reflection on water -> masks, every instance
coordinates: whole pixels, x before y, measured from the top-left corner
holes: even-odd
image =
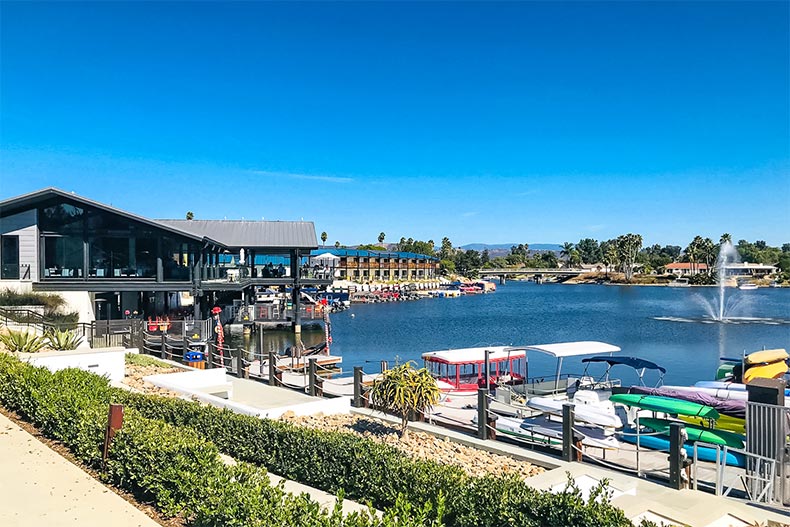
[[[263,334],[263,345],[260,344],[260,334],[256,333],[250,334],[244,334],[240,332],[232,332],[228,341],[228,346],[235,348],[240,348],[245,351],[244,358],[250,361],[254,360],[262,355],[267,355],[270,351],[276,354],[284,354],[287,349],[295,344],[293,331],[289,329],[264,329]],[[324,342],[324,329],[311,326],[302,328],[302,341],[306,348]]]

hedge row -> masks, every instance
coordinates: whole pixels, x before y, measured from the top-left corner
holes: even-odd
[[[5,354],[0,354],[0,404],[33,423],[45,436],[62,441],[81,461],[101,472],[104,479],[131,492],[141,501],[152,503],[167,516],[181,515],[197,527],[244,526],[400,527],[441,526],[440,514],[428,507],[416,509],[402,498],[379,519],[366,511],[343,516],[339,500],[334,510],[326,512],[306,495],[295,496],[285,493],[282,487],[270,485],[265,469],[245,463],[227,467],[219,458],[217,447],[188,428],[180,428],[155,419],[149,419],[132,409],[125,410],[124,425],[114,439],[106,466],[102,465],[101,454],[109,402],[119,393],[108,386],[105,379],[80,370],[64,370],[56,373],[24,364]]]
[[[387,515],[394,521],[412,519],[418,524],[442,518],[450,526],[466,527],[511,525],[528,526],[631,526],[623,512],[609,504],[605,492],[586,502],[576,488],[557,494],[535,490],[516,477],[470,477],[457,467],[408,458],[392,447],[349,434],[324,432],[279,422],[242,415],[193,402],[127,392],[109,387],[103,379],[85,372],[71,371],[54,375],[14,361],[0,360],[0,402],[28,417],[44,430],[42,422],[36,418],[44,407],[63,399],[75,398],[83,402],[81,409],[59,417],[56,421],[69,421],[68,430],[58,428],[59,438],[76,451],[86,451],[82,458],[96,460],[96,443],[84,447],[84,440],[76,440],[73,447],[66,436],[83,427],[95,442],[110,401],[126,405],[127,413],[144,424],[130,424],[128,417],[112,453],[119,457],[129,443],[132,453],[147,449],[136,466],[134,454],[124,455],[122,463],[109,471],[114,481],[172,513],[182,508],[195,516],[200,525],[213,525],[208,519],[224,513],[222,524],[233,525],[232,518],[250,518],[248,509],[225,511],[213,495],[199,494],[200,487],[223,488],[240,478],[249,486],[257,488],[257,478],[203,466],[207,461],[197,453],[186,454],[174,464],[171,450],[198,444],[212,452],[206,456],[214,460],[217,448],[239,460],[265,468],[289,478],[335,494],[344,492],[351,499],[368,500],[378,509],[396,508]],[[210,482],[193,482],[194,472],[212,474]],[[132,441],[130,434],[147,432],[147,441]],[[159,463],[148,463],[148,457],[156,454]],[[247,466],[243,469],[254,475],[256,468]],[[148,467],[153,468],[150,478],[145,474]]]
[[[161,419],[176,426],[187,427],[218,445],[220,450],[238,459],[264,467],[283,476],[332,493],[344,491],[348,497],[361,501],[369,500],[373,506],[382,509],[396,504],[398,496],[403,496],[413,504],[436,503],[440,496],[446,497],[443,520],[450,526],[473,527],[512,525],[527,526],[627,526],[632,524],[620,510],[610,505],[604,492],[596,499],[585,501],[575,489],[557,494],[536,490],[514,476],[473,478],[457,467],[407,457],[395,448],[347,433],[318,431],[283,422],[257,418],[184,400],[124,392],[118,395],[124,404],[151,418]]]

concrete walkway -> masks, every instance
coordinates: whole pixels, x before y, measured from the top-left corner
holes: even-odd
[[[25,431],[5,416],[0,413],[0,525],[7,527],[27,526],[74,527],[158,527],[159,524],[69,461]]]
[[[58,527],[155,527],[161,525],[101,483],[27,432],[5,416],[0,413],[0,526],[7,527],[37,526]],[[285,491],[296,495],[305,493],[324,508],[330,510],[335,506],[336,496],[302,484],[269,473],[270,482],[275,486],[282,481]],[[342,508],[345,514],[355,511],[369,511],[367,507],[350,500],[343,500]],[[222,456],[226,463],[234,463],[228,456]]]

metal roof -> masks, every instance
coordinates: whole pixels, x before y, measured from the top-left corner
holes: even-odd
[[[302,249],[315,249],[318,245],[313,222],[303,221],[261,221],[239,220],[156,220],[158,223],[187,232],[215,240],[229,248],[258,248],[281,249],[295,248]]]
[[[49,187],[40,190],[0,201],[0,217],[2,217],[33,208],[39,203],[51,197],[60,197],[84,205],[109,212],[131,220],[155,227],[187,237],[203,241],[203,237],[196,235],[126,211],[53,187]]]
[[[313,222],[298,221],[292,222],[276,221],[194,220],[156,220],[147,218],[71,193],[52,187],[40,190],[0,201],[0,217],[9,215],[35,207],[41,202],[52,197],[59,197],[73,202],[109,212],[130,220],[138,222],[189,238],[201,241],[205,241],[231,249],[239,248],[300,249],[312,250],[318,247]]]

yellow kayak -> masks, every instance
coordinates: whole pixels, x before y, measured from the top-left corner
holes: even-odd
[[[751,353],[745,357],[745,363],[747,366],[751,366],[763,364],[769,364],[787,360],[790,356],[784,349],[773,349],[769,350],[764,350]]]
[[[745,434],[745,421],[746,420],[725,415],[721,415],[718,420],[715,421],[714,428],[733,432],[741,434]],[[688,423],[704,427],[708,427],[709,423],[707,419],[702,419],[697,417],[679,416],[679,418]]]
[[[747,384],[752,380],[756,378],[767,378],[772,379],[782,377],[788,370],[786,362],[782,361],[772,363],[758,366],[753,366],[746,370],[743,375],[743,383]]]

